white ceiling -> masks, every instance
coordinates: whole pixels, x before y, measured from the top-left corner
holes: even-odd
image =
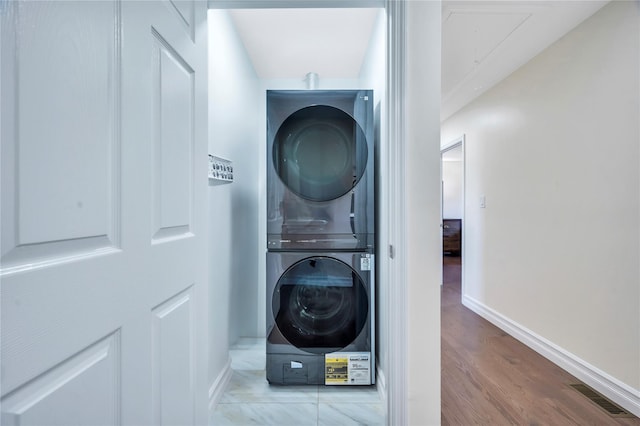
[[[378,10],[366,8],[348,9],[237,9],[230,12],[236,26],[259,77],[266,79],[293,78],[303,79],[308,72],[315,72],[322,78],[358,78],[363,60],[367,49]]]
[[[543,1],[477,1],[443,1],[442,26],[442,91],[441,120],[447,118],[530,60],[605,5],[609,1],[581,1],[577,0]]]
[[[493,1],[445,1],[442,5],[442,103],[441,120],[445,119],[517,69],[602,7],[607,1],[590,0],[518,1],[511,0]],[[302,8],[298,9],[241,9],[231,10],[232,17],[259,77],[267,79],[280,78],[304,78],[307,73],[314,72],[321,78],[358,78],[362,62],[368,46],[372,29],[379,9],[314,9]]]

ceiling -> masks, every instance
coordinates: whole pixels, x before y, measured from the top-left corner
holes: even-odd
[[[510,1],[443,1],[442,26],[442,90],[441,119],[444,120],[523,65],[605,5],[609,1]]]
[[[237,9],[230,12],[236,26],[259,77],[265,79],[298,78],[303,79],[309,71],[317,73],[321,79],[348,78],[358,78],[363,60],[369,43],[378,9],[362,8],[350,9],[305,9]]]
[[[588,0],[520,1],[446,1],[442,2],[442,94],[441,119],[444,120],[517,69],[602,7],[607,1]],[[298,9],[232,9],[231,15],[259,77],[265,79],[298,78],[303,79],[308,72],[316,72],[320,78],[358,78],[379,9],[362,8],[350,9],[318,9],[302,8]]]

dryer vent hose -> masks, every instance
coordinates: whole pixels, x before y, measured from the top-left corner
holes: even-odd
[[[314,90],[318,88],[319,80],[319,76],[317,73],[313,72],[308,72],[310,73],[307,73],[304,80],[306,83],[306,88],[309,90]]]

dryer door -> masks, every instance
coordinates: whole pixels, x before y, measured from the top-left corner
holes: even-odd
[[[277,131],[273,146],[273,164],[280,179],[293,193],[307,200],[316,201],[328,201],[338,198],[347,193],[355,186],[362,176],[366,168],[368,150],[365,133],[352,116],[337,108],[325,105],[314,105],[296,111],[287,118]]]
[[[293,345],[302,350],[312,353],[326,353],[342,349],[355,340],[367,323],[369,308],[367,291],[363,282],[356,272],[348,265],[337,259],[321,256],[315,256],[301,260],[288,269],[280,278],[273,293],[272,304],[276,325],[284,337]]]

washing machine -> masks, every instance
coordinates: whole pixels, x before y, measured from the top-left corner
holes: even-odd
[[[320,385],[370,385],[375,383],[374,280],[374,254],[362,252],[281,252],[267,252],[267,307],[266,377],[269,383],[277,385],[307,384]]]
[[[267,250],[366,250],[374,247],[374,135],[373,90],[331,90],[278,91],[269,90],[267,97]]]

